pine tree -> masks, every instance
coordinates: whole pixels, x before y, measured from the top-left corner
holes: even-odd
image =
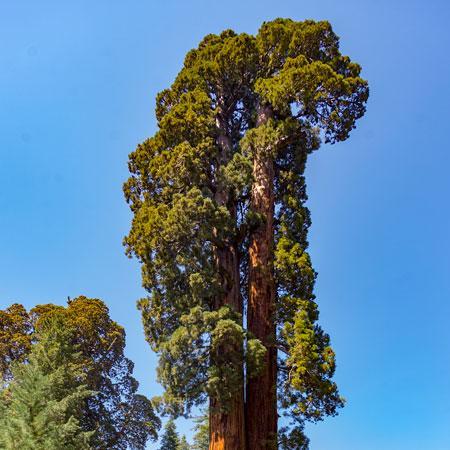
[[[166,390],[160,404],[173,415],[189,415],[192,407],[209,401],[211,449],[271,449],[283,444],[285,448],[307,448],[303,425],[334,414],[344,404],[333,381],[335,358],[327,335],[318,324],[318,310],[313,291],[316,275],[307,252],[310,216],[305,204],[307,199],[304,172],[308,154],[319,148],[321,141],[332,143],[345,140],[365,110],[368,93],[367,83],[359,77],[360,67],[339,52],[339,40],[328,22],[277,20],[263,24],[256,37],[229,31],[205,37],[198,48],[190,51],[173,85],[158,95],[156,111],[159,131],[130,154],[129,168],[132,175],[123,189],[134,215],[131,230],[125,241],[129,256],[134,255],[142,262],[143,285],[150,294],[139,302],[147,339],[159,356],[158,378]],[[291,423],[278,431],[277,414],[285,414]]]
[[[208,415],[204,415],[196,419],[195,432],[193,445],[192,450],[209,450],[209,424]]]
[[[93,433],[82,431],[79,420],[84,401],[92,394],[84,384],[86,376],[81,355],[71,344],[71,335],[64,327],[64,321],[55,316],[42,327],[39,338],[39,343],[34,346],[26,363],[16,363],[12,370],[13,380],[1,394],[1,401],[3,414],[0,418],[0,448],[7,450],[39,450],[60,448],[77,450],[91,448],[89,444]]]
[[[191,447],[190,446],[185,436],[183,435],[178,446],[177,450],[190,450]]]
[[[164,428],[164,432],[161,439],[161,444],[158,450],[179,450],[180,441],[179,436],[176,430],[176,426],[174,420],[169,420],[166,424]]]

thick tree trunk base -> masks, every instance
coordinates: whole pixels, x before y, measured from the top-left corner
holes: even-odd
[[[273,226],[274,204],[274,168],[272,152],[274,148],[256,148],[253,164],[253,183],[251,197],[251,208],[253,212],[261,216],[261,222],[251,234],[249,252],[249,294],[247,323],[249,331],[264,344],[267,350],[264,367],[259,375],[247,381],[246,414],[247,450],[273,450],[277,448],[277,398],[276,394],[277,374],[277,353],[275,344],[275,288],[273,262],[274,233]],[[257,127],[263,125],[273,116],[270,107],[261,106],[258,111]]]
[[[239,392],[231,403],[229,413],[225,412],[220,412],[217,407],[217,403],[212,398],[210,402],[210,441],[209,450],[245,450],[244,412],[243,401],[243,392]]]
[[[274,367],[275,359],[274,351],[269,348],[266,360],[266,369],[263,375],[251,379],[248,385],[247,392],[246,424],[247,442],[247,450],[277,450],[277,421],[276,400],[276,367]]]

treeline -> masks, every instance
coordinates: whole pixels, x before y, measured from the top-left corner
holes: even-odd
[[[159,450],[209,450],[209,426],[207,416],[204,416],[197,419],[196,432],[193,439],[193,445],[189,444],[185,436],[180,437],[176,429],[176,426],[173,420],[169,420],[164,427],[164,432],[162,435]]]
[[[4,310],[0,310],[0,449],[10,450],[65,449],[145,449],[148,441],[156,441],[162,423],[155,413],[151,400],[137,393],[138,383],[133,376],[133,362],[124,356],[125,338],[124,329],[109,317],[109,310],[103,301],[81,296],[67,302],[67,307],[50,304],[39,305],[28,311],[21,304],[14,304]],[[209,425],[207,416],[202,416],[196,420],[193,443],[189,444],[185,436],[180,437],[173,420],[168,420],[161,435],[160,450],[209,450]]]
[[[125,340],[125,330],[110,318],[108,308],[101,300],[79,297],[68,302],[66,307],[50,304],[40,305],[28,311],[21,304],[15,304],[0,313],[0,449],[32,449],[145,449],[148,439],[156,440],[160,422],[149,399],[137,393],[138,383],[133,376],[133,362],[124,356]]]

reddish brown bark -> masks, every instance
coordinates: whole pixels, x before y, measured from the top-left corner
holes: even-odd
[[[235,392],[230,402],[223,406],[217,398],[210,398],[210,450],[245,450],[245,444],[244,419],[245,421],[244,403],[243,367],[242,368],[242,385]],[[236,311],[242,314],[242,299],[240,293],[239,257],[236,243],[231,239],[215,251],[217,268],[222,280],[223,295],[218,296],[215,300],[215,310],[227,304]],[[236,207],[229,203],[229,194],[218,186],[215,200],[220,205],[227,206],[232,218],[236,219]],[[219,138],[218,143],[222,153],[221,157],[222,163],[226,163],[231,153],[231,145],[228,137],[223,134]],[[214,359],[219,360],[231,352],[236,352],[243,357],[243,346],[236,348],[225,345],[218,349],[217,355],[212,355],[214,365]]]
[[[251,210],[264,218],[251,235],[249,253],[249,273],[248,330],[263,343],[267,349],[264,368],[259,375],[249,380],[247,384],[246,413],[247,450],[264,450],[276,448],[277,420],[276,381],[277,377],[274,316],[275,310],[275,290],[273,268],[273,255],[274,177],[273,158],[269,148],[257,148],[254,155],[253,170],[254,180],[251,195]],[[271,116],[271,109],[267,107],[260,107],[258,113],[258,119],[257,126],[265,124]]]

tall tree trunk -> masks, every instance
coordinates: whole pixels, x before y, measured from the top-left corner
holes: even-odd
[[[241,367],[242,373],[242,383],[240,388],[236,390],[230,402],[224,408],[219,399],[210,398],[210,450],[245,450],[244,418],[244,404],[243,367]],[[223,246],[216,249],[216,258],[217,268],[222,280],[223,294],[215,299],[215,310],[227,304],[236,311],[242,314],[242,299],[240,293],[240,280],[238,248],[234,238]],[[236,223],[236,206],[230,203],[229,193],[218,185],[215,197],[216,202],[220,205],[227,206],[231,217]],[[225,164],[231,156],[232,149],[230,138],[224,133],[219,136],[218,143],[221,150],[221,164]],[[223,356],[232,352],[238,352],[243,360],[243,342],[239,348],[232,348],[228,345],[222,346],[214,357],[220,360]]]
[[[251,195],[251,207],[252,211],[262,216],[262,220],[250,236],[249,261],[249,283],[248,314],[247,318],[249,331],[264,344],[267,349],[264,368],[260,374],[247,382],[246,414],[247,440],[247,450],[259,450],[276,449],[277,421],[277,404],[276,391],[277,369],[277,354],[275,344],[275,289],[273,268],[274,232],[273,227],[274,205],[274,168],[273,157],[269,148],[255,148],[254,152],[253,173],[254,178]],[[271,107],[261,105],[258,109],[257,127],[263,125],[272,117]]]

